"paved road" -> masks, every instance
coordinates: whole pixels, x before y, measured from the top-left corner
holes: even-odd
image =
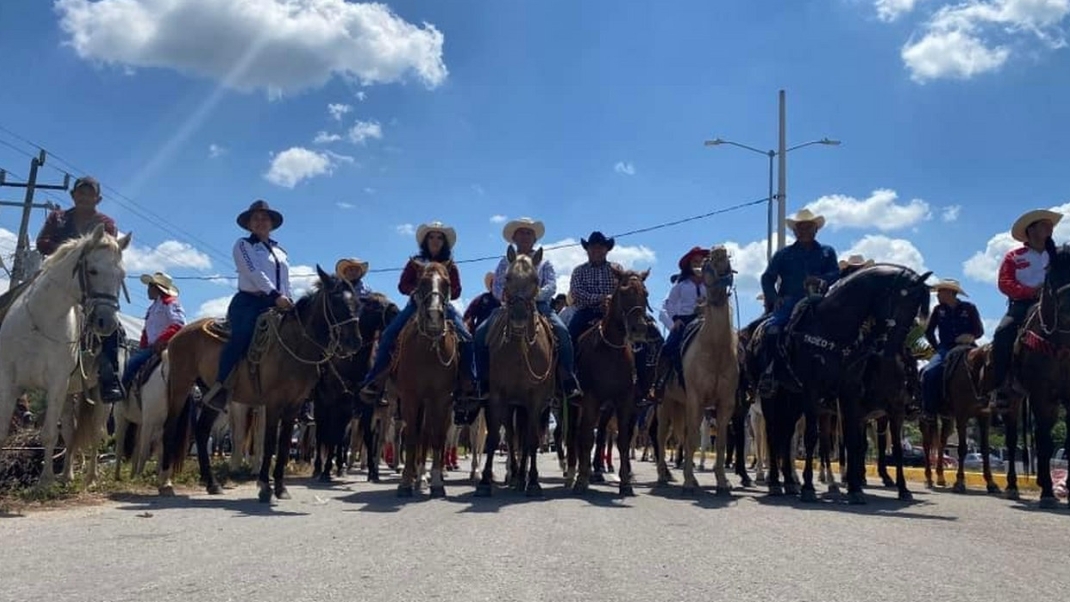
[[[290,488],[294,498],[269,507],[256,502],[253,487],[241,486],[215,498],[200,494],[165,501],[150,495],[99,506],[0,518],[0,601],[214,601],[301,602],[317,600],[614,601],[829,601],[892,600],[1046,601],[1064,595],[1069,510],[1047,511],[984,496],[926,492],[915,485],[916,502],[905,506],[880,489],[867,507],[849,507],[827,500],[811,505],[766,497],[759,490],[737,491],[727,500],[706,493],[695,499],[682,499],[676,486],[660,492],[645,485],[654,481],[653,465],[637,463],[638,497],[621,501],[607,483],[581,499],[566,494],[547,454],[543,459],[547,498],[534,501],[504,490],[491,499],[475,499],[459,473],[451,473],[447,500],[397,500],[392,475],[384,485],[370,485],[358,474],[330,487],[300,482]],[[700,483],[712,487],[713,473],[699,473]]]

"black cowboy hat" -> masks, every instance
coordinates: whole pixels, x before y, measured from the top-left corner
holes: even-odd
[[[74,192],[83,187],[90,187],[98,195],[100,194],[101,188],[98,180],[91,176],[84,176],[77,179],[70,191],[73,196]]]
[[[588,239],[581,238],[581,244],[584,249],[587,249],[590,244],[599,244],[606,247],[607,251],[612,250],[615,244],[615,238],[609,238],[607,239],[603,233],[599,231],[593,231]]]
[[[272,230],[277,229],[283,224],[283,217],[281,213],[270,208],[267,202],[259,198],[251,204],[248,209],[244,211],[237,216],[237,224],[244,229],[249,230],[248,224],[253,213],[257,211],[263,211],[268,214],[272,222]]]

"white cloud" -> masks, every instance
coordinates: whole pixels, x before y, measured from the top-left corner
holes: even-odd
[[[356,144],[363,144],[369,139],[382,139],[383,136],[381,126],[377,121],[368,121],[368,122],[357,120],[348,132],[348,137],[350,141]]]
[[[358,100],[362,102],[366,100],[367,96],[366,92],[362,91],[357,91],[354,96],[358,99]]]
[[[1021,244],[1012,238],[1009,228],[992,236],[986,244],[985,250],[977,252],[963,263],[963,272],[966,277],[979,282],[995,284],[997,280],[999,266],[1007,252]],[[1062,219],[1053,232],[1053,240],[1064,241],[1070,238],[1070,221]],[[1062,205],[1049,208],[1053,211],[1066,214],[1070,212],[1070,202]]]
[[[338,121],[341,121],[344,115],[348,113],[352,110],[352,106],[348,104],[336,103],[332,103],[327,105],[328,111],[332,118]]]
[[[404,223],[396,226],[396,232],[401,235],[411,236],[415,234],[416,230],[414,225],[410,223]]]
[[[54,4],[67,45],[83,60],[126,68],[164,68],[217,80],[225,87],[245,91],[262,89],[275,96],[322,86],[335,76],[356,80],[364,85],[396,82],[413,76],[430,88],[440,85],[449,74],[443,60],[443,34],[430,24],[414,25],[397,16],[386,4],[348,2],[344,0],[245,0],[241,3],[210,0],[57,0]]]
[[[732,267],[737,273],[734,280],[737,288],[746,291],[760,290],[760,277],[767,267],[767,239],[743,244],[728,240],[724,245],[728,251]],[[785,243],[789,245],[794,242],[793,237],[788,236]],[[772,251],[776,251],[775,239]]]
[[[167,240],[152,248],[135,245],[131,245],[123,254],[124,267],[130,272],[143,272],[168,271],[174,268],[186,268],[204,270],[211,268],[211,260],[206,254],[196,249],[187,243],[171,240]]]
[[[848,250],[840,254],[843,258],[855,254],[860,254],[877,262],[894,263],[910,268],[919,273],[928,271],[922,254],[909,240],[889,238],[883,235],[867,235],[854,243]]]
[[[365,193],[370,195],[375,193],[376,192],[374,188],[370,187],[366,187],[362,189]]]
[[[942,221],[947,222],[953,222],[957,220],[961,211],[961,205],[952,205],[943,208],[941,216]]]
[[[485,196],[485,191],[483,187],[481,185],[477,184],[473,184],[471,187],[473,191],[477,194],[481,196]]]
[[[214,143],[209,145],[209,158],[215,158],[219,157],[223,155],[227,152],[227,149]]]
[[[633,163],[620,161],[614,165],[614,171],[621,174],[631,176],[636,173],[635,168]]]
[[[912,78],[919,83],[940,78],[967,79],[977,75],[998,70],[1008,61],[1015,46],[1021,48],[1034,39],[1052,50],[1066,46],[1066,33],[1062,23],[1070,13],[1070,0],[967,0],[961,3],[943,6],[934,12],[922,28],[921,37],[914,36],[901,48],[901,56]]]
[[[276,185],[292,189],[301,181],[310,178],[331,173],[334,165],[332,156],[326,153],[320,153],[301,147],[292,147],[274,156],[268,172],[263,175],[268,181]]]
[[[353,209],[357,206],[352,203],[341,201],[338,202],[336,202],[336,206],[342,209],[347,209],[345,210]]]
[[[878,189],[873,191],[869,197],[861,200],[845,195],[828,195],[806,205],[812,212],[825,216],[829,228],[833,230],[844,228],[875,228],[881,231],[891,231],[912,226],[931,217],[928,203],[916,198],[905,204],[897,204],[897,192],[887,189]]]
[[[569,290],[572,271],[578,266],[584,263],[588,260],[586,251],[572,238],[567,238],[555,242],[545,243],[544,247],[551,247],[565,245],[575,245],[545,251],[544,256],[552,262],[556,273],[557,292],[566,294]],[[627,269],[645,269],[656,263],[656,256],[653,250],[643,245],[631,246],[618,243],[606,258],[610,261],[618,263]]]
[[[334,133],[329,133],[325,131],[318,131],[312,143],[319,144],[326,144],[342,140],[342,135]]]
[[[977,340],[978,345],[983,345],[990,342],[999,323],[1003,318],[981,318],[984,329],[984,334],[979,338]]]
[[[490,222],[495,224],[499,224],[504,223],[508,220],[507,216],[499,214],[497,214],[490,217]]]
[[[892,22],[905,15],[911,12],[915,7],[917,0],[876,0],[875,5],[878,16],[882,21],[888,22]]]
[[[201,304],[197,313],[196,318],[212,317],[219,318],[225,317],[232,298],[229,294],[228,296],[220,297],[209,300]]]
[[[290,267],[290,283],[294,301],[295,300],[306,294],[319,279],[315,266],[299,265],[295,265]]]

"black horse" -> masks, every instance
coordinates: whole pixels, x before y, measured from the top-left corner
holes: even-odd
[[[318,477],[321,482],[330,482],[332,461],[336,463],[338,477],[342,475],[348,439],[345,435],[352,418],[359,418],[364,444],[368,451],[368,480],[378,482],[379,443],[380,429],[375,428],[375,407],[360,402],[358,394],[362,382],[369,368],[375,342],[382,332],[399,313],[399,308],[385,296],[375,292],[362,301],[359,323],[363,344],[355,354],[342,358],[335,358],[326,366],[313,394],[317,441],[313,477]]]
[[[770,450],[769,488],[771,495],[798,492],[789,447],[799,416],[807,418],[804,439],[806,454],[801,495],[803,501],[816,501],[812,465],[817,441],[820,404],[823,399],[838,400],[848,460],[848,502],[865,503],[862,487],[865,449],[864,420],[875,416],[877,411],[865,397],[881,390],[879,403],[895,422],[897,412],[887,412],[892,397],[906,394],[907,368],[901,365],[905,339],[917,316],[928,317],[930,288],[924,282],[931,273],[919,274],[901,265],[878,264],[855,272],[837,282],[822,298],[803,301],[794,311],[785,347],[787,366],[803,388],[800,394],[779,387],[772,397],[762,399]],[[757,376],[763,369],[761,344],[764,337],[757,333],[748,349],[747,372]],[[908,497],[900,467],[900,497]],[[893,426],[893,435],[901,428],[902,416]],[[896,461],[902,467],[901,448],[896,451]],[[780,472],[784,475],[785,487],[781,489]]]

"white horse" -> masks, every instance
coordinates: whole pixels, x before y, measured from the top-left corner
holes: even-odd
[[[116,405],[114,411],[116,451],[115,479],[120,480],[122,459],[129,459],[131,463],[131,477],[139,477],[143,472],[147,461],[155,448],[158,465],[161,459],[163,429],[167,413],[167,379],[168,369],[167,350],[161,353],[161,362],[155,367],[145,383],[138,391],[132,387],[125,399]],[[133,438],[132,453],[126,458],[126,441],[129,436]]]
[[[130,243],[130,233],[118,240],[105,232],[101,224],[90,234],[63,244],[43,263],[41,272],[13,302],[0,327],[0,417],[0,441],[6,439],[11,415],[18,395],[25,389],[43,389],[46,393],[46,410],[42,433],[45,459],[53,456],[58,438],[58,423],[68,395],[88,388],[85,394],[100,398],[95,383],[85,383],[89,376],[85,360],[95,341],[111,335],[119,328],[118,299],[125,275],[121,254]],[[46,461],[39,485],[45,488],[55,481],[52,464]]]

